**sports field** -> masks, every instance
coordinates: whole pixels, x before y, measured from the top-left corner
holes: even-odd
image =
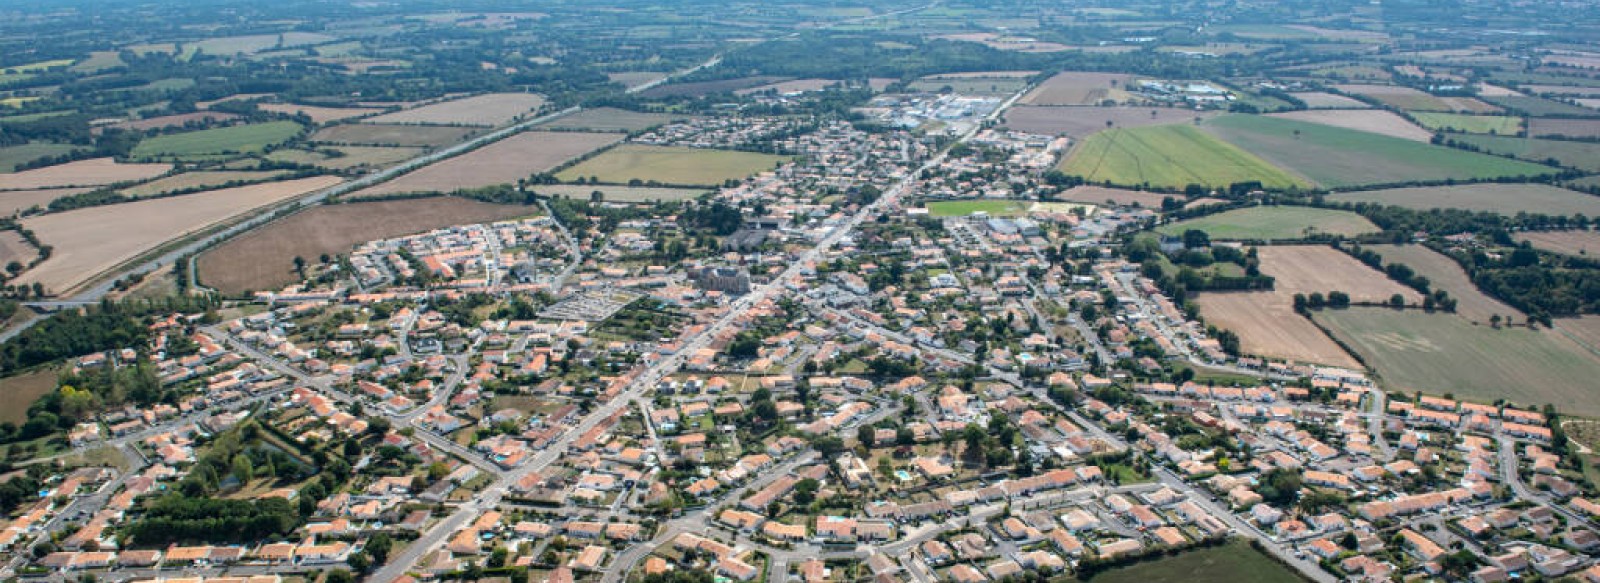
[[[1416,112],[1411,114],[1416,121],[1430,130],[1485,134],[1514,135],[1522,129],[1522,122],[1520,117],[1489,115],[1474,115],[1432,112]]]
[[[1600,213],[1600,198],[1575,191],[1537,183],[1517,184],[1480,183],[1474,184],[1374,190],[1332,194],[1329,199],[1340,202],[1370,202],[1422,210],[1438,208],[1451,208],[1514,215],[1519,212],[1567,215],[1578,213],[1594,216]]]
[[[625,184],[634,179],[668,185],[714,186],[731,179],[741,179],[772,168],[790,159],[782,156],[736,151],[628,144],[614,148],[558,173],[556,177],[565,182],[575,181],[579,178],[597,178],[602,183]]]
[[[926,203],[930,215],[937,217],[958,217],[967,216],[977,212],[984,212],[992,216],[1021,216],[1026,212],[1028,203],[1022,201],[1002,200],[952,200]]]
[[[1381,230],[1365,218],[1347,211],[1293,206],[1259,206],[1233,210],[1161,226],[1155,230],[1160,233],[1177,236],[1190,229],[1206,231],[1211,238],[1221,240],[1268,240],[1301,239],[1311,234],[1352,236],[1377,232]]]
[[[1210,187],[1226,187],[1233,183],[1259,181],[1264,187],[1278,189],[1309,186],[1308,182],[1278,168],[1258,157],[1189,125],[1165,125],[1125,129],[1113,129],[1094,134],[1079,144],[1058,167],[1063,173],[1085,177],[1089,181],[1131,186],[1144,184],[1181,189],[1190,183]]]
[[[1462,398],[1486,402],[1502,398],[1523,406],[1556,403],[1563,411],[1584,415],[1600,415],[1600,392],[1593,391],[1594,379],[1600,378],[1600,359],[1557,331],[1519,328],[1496,329],[1485,325],[1473,325],[1464,319],[1446,314],[1373,308],[1316,311],[1314,318],[1362,355],[1368,365],[1376,370],[1385,388],[1436,394],[1451,393]]]
[[[156,136],[142,141],[130,152],[133,158],[177,158],[236,153],[240,154],[260,152],[267,147],[288,141],[305,129],[297,123],[285,121],[243,125]]]
[[[1469,152],[1366,132],[1264,116],[1227,115],[1205,122],[1204,127],[1217,136],[1282,167],[1290,169],[1326,187],[1343,187],[1368,184],[1386,184],[1422,181],[1544,175],[1553,173],[1554,169],[1525,162]]]

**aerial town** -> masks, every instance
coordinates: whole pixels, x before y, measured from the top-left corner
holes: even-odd
[[[1010,0],[748,3],[497,0],[280,3],[36,0],[0,12],[0,583],[1148,583],[1600,583],[1600,260],[1600,6],[1545,2],[1016,3]]]

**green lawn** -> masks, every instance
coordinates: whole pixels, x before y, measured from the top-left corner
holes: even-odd
[[[1132,186],[1146,185],[1181,189],[1190,183],[1210,187],[1226,187],[1233,183],[1259,181],[1266,188],[1280,189],[1310,186],[1307,182],[1240,148],[1236,147],[1190,125],[1165,125],[1107,130],[1094,134],[1077,146],[1058,168],[1066,174],[1080,176],[1097,183],[1108,181],[1115,185]]]
[[[1130,566],[1112,569],[1093,576],[1089,581],[1093,583],[1141,583],[1179,581],[1186,583],[1304,583],[1304,579],[1298,574],[1243,542],[1231,542],[1222,546],[1199,549],[1164,558],[1138,563]]]
[[[1483,134],[1513,135],[1520,131],[1522,126],[1521,118],[1509,116],[1487,115],[1475,115],[1433,112],[1411,112],[1410,115],[1420,124],[1430,130],[1437,131],[1447,131]]]
[[[556,177],[565,182],[575,181],[580,178],[597,178],[601,183],[623,184],[635,179],[667,185],[698,186],[717,186],[730,179],[741,179],[760,172],[772,169],[789,157],[747,152],[681,147],[670,147],[628,144],[616,147],[558,173]]]
[[[1555,331],[1475,326],[1458,315],[1373,308],[1353,308],[1342,310],[1322,310],[1314,313],[1314,319],[1355,350],[1377,373],[1384,388],[1433,394],[1451,393],[1458,397],[1487,403],[1503,398],[1522,406],[1556,403],[1562,411],[1587,416],[1600,415],[1600,392],[1595,391],[1594,379],[1600,378],[1600,358]]]
[[[278,121],[266,123],[242,125],[156,136],[140,142],[132,151],[132,157],[139,158],[177,157],[203,156],[234,153],[257,153],[269,146],[289,141],[302,132],[303,127],[295,122]]]
[[[1227,240],[1267,240],[1304,238],[1309,227],[1319,234],[1334,234],[1350,236],[1381,231],[1378,227],[1359,215],[1345,211],[1307,207],[1283,206],[1260,206],[1234,210],[1164,225],[1156,229],[1159,233],[1176,236],[1190,229],[1204,230],[1212,239]]]
[[[1204,127],[1214,135],[1329,188],[1363,185],[1520,176],[1550,175],[1554,169],[1534,164],[1366,132],[1272,117],[1245,115],[1225,115],[1206,121]]]
[[[929,210],[929,214],[936,217],[958,217],[967,216],[977,212],[985,212],[992,216],[1019,216],[1025,213],[1028,207],[1028,203],[1009,200],[953,200],[947,201],[928,202],[926,206]]]

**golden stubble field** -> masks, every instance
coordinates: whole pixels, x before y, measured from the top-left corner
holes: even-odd
[[[1321,245],[1260,246],[1261,272],[1276,278],[1273,291],[1201,293],[1197,299],[1206,322],[1237,333],[1244,352],[1271,357],[1345,367],[1359,368],[1360,364],[1307,319],[1293,312],[1293,295],[1344,291],[1356,302],[1384,302],[1398,292],[1410,303],[1421,302],[1420,294],[1387,278],[1384,274],[1368,267],[1343,252]]]
[[[23,274],[17,281],[23,284],[40,283],[51,292],[64,293],[97,275],[170,241],[199,232],[254,209],[268,206],[342,182],[338,177],[320,176],[295,180],[266,183],[179,196],[88,208],[24,219],[21,224],[36,234],[43,244],[54,247],[51,258]]]
[[[148,180],[169,172],[173,166],[169,164],[121,164],[109,157],[85,160],[8,174],[0,174],[0,190],[23,190],[105,185],[123,182]]]
[[[537,173],[547,171],[571,159],[621,140],[626,136],[617,133],[550,132],[531,131],[522,133],[467,153],[422,168],[392,180],[352,194],[353,199],[387,194],[427,192],[448,193],[461,189],[468,189],[515,182]]]

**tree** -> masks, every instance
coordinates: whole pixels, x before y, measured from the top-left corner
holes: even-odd
[[[1404,308],[1405,304],[1405,299],[1403,294],[1395,293],[1397,294],[1392,295],[1389,302],[1391,306],[1396,309]]]
[[[324,579],[325,583],[356,583],[356,579],[352,573],[346,569],[338,568],[329,572]]]
[[[386,563],[393,546],[393,539],[386,533],[381,532],[372,536],[365,545],[364,551],[371,555],[378,563]]]
[[[867,425],[863,425],[857,429],[857,438],[861,445],[869,448],[874,445],[874,427]]]
[[[1183,234],[1183,241],[1186,248],[1191,249],[1205,248],[1210,246],[1209,236],[1205,231],[1197,229],[1188,229]]]

